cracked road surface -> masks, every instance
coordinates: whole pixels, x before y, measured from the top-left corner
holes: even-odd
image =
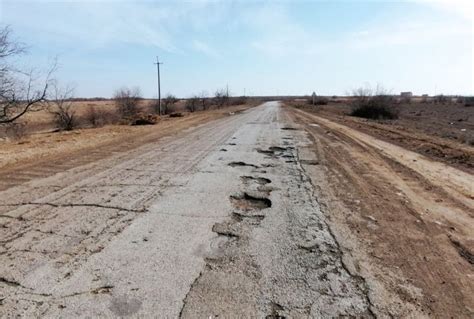
[[[313,318],[346,316],[373,317],[375,309],[367,282],[345,258],[316,197],[314,180],[309,177],[304,167],[318,164],[309,155],[302,159],[300,150],[312,144],[308,136],[295,130],[293,120],[286,116],[278,102],[269,102],[244,112],[192,128],[178,134],[112,157],[5,190],[0,193],[0,317],[160,317],[164,318],[267,317]]]

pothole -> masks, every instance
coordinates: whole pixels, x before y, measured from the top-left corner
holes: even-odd
[[[289,149],[290,148],[285,148],[277,146],[272,146],[268,148],[270,149],[269,150],[273,152],[283,152]]]
[[[271,156],[274,155],[274,152],[270,150],[268,150],[256,149],[258,153],[260,153]]]
[[[223,148],[219,150],[222,152],[227,152],[227,149]]]
[[[245,176],[241,176],[241,178],[244,183],[247,182],[255,182],[261,185],[265,185],[266,184],[271,183],[271,180],[267,178],[261,177]]]
[[[230,225],[227,223],[217,223],[213,225],[212,230],[214,232],[218,234],[218,235],[225,236],[231,238],[238,238],[239,236],[236,231],[232,229]]]
[[[270,199],[266,198],[261,198],[252,196],[247,193],[243,193],[242,195],[234,195],[230,196],[230,200],[235,207],[241,210],[246,211],[259,210],[271,207],[272,203]]]
[[[260,193],[264,193],[267,196],[269,196],[272,191],[276,189],[275,188],[267,185],[261,185],[257,187],[257,189]]]
[[[271,157],[292,157],[294,156],[290,153],[291,154],[287,154],[294,148],[289,146],[285,147],[275,146],[271,146],[266,150],[257,148],[256,151],[259,153],[261,153]]]
[[[233,212],[232,215],[235,218],[240,221],[244,220],[245,219],[249,219],[254,220],[258,222],[262,221],[265,217],[264,215],[258,214],[246,214],[239,212]]]
[[[258,166],[253,164],[249,164],[241,161],[238,161],[234,162],[230,162],[228,165],[232,167],[239,167],[239,166],[241,167],[246,166],[251,167],[258,168]]]

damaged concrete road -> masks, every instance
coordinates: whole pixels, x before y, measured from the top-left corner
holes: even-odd
[[[312,158],[300,158],[301,150],[312,143],[307,136],[294,130],[295,122],[286,116],[278,102],[269,102],[253,109],[193,128],[172,137],[162,139],[131,151],[0,192],[0,317],[161,317],[165,318],[266,317],[312,318],[346,316],[373,317],[382,313],[382,306],[373,302],[369,285],[348,260],[330,227],[315,192],[316,187],[304,167],[319,164]]]

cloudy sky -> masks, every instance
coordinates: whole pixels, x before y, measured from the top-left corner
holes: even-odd
[[[344,94],[367,83],[374,85],[378,83],[394,93],[411,90],[416,93],[474,94],[473,40],[473,1],[297,1],[118,1],[108,0],[86,1],[0,0],[0,23],[10,25],[16,38],[29,45],[29,54],[20,62],[26,65],[45,65],[55,56],[59,57],[60,68],[57,75],[62,82],[75,84],[78,97],[111,96],[116,88],[123,86],[139,86],[146,97],[156,96],[156,68],[153,63],[157,54],[162,61],[162,93],[170,92],[182,97],[205,91],[211,93],[227,84],[234,95],[248,94],[263,95],[309,94],[314,91],[323,95]]]

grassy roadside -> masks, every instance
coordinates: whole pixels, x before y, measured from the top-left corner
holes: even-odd
[[[118,144],[131,142],[138,146],[165,136],[175,134],[184,129],[227,116],[232,113],[247,109],[256,105],[258,103],[252,102],[247,104],[228,107],[216,110],[210,110],[191,113],[183,113],[184,117],[172,118],[163,116],[156,125],[144,126],[108,125],[97,128],[79,129],[67,132],[43,133],[30,135],[18,140],[5,140],[0,142],[0,169],[4,171],[14,169],[18,166],[33,164],[36,162],[45,160],[58,161],[63,158],[89,152],[99,148],[105,148],[109,145],[117,146]]]

